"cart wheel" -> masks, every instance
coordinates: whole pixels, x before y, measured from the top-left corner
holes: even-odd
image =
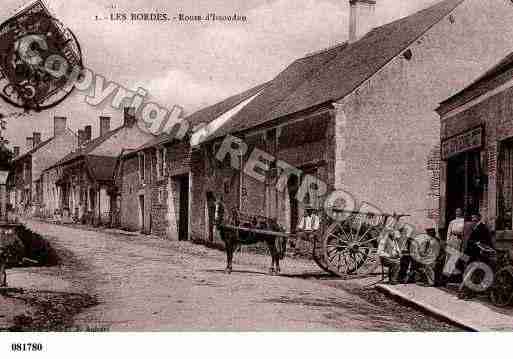
[[[493,304],[498,307],[503,307],[507,306],[512,302],[513,296],[513,266],[508,266],[498,271],[495,276],[495,281],[492,287],[490,295]]]
[[[312,255],[314,262],[323,270],[328,273],[332,274],[337,275],[337,274],[330,270],[324,253],[323,248],[322,241],[321,243],[322,238],[320,239],[316,239],[313,244],[313,248]]]
[[[365,226],[354,226],[351,221],[346,222],[335,222],[326,230],[323,241],[324,253],[328,266],[329,270],[340,276],[357,273],[362,274],[371,274],[379,265],[377,253],[377,235],[376,231],[373,227]]]

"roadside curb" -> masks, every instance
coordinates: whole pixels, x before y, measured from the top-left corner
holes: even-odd
[[[443,319],[464,329],[475,332],[479,332],[480,329],[464,321],[445,311],[436,308],[426,303],[420,301],[396,289],[391,286],[384,284],[379,284],[375,286],[377,290],[397,300],[404,302],[433,315],[436,317]]]

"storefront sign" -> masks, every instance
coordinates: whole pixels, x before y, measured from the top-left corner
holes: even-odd
[[[457,135],[446,140],[442,142],[441,150],[441,154],[443,161],[453,156],[463,152],[482,147],[483,143],[483,127],[479,127],[458,135]]]

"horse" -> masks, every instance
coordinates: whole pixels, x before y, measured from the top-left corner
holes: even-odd
[[[232,263],[234,250],[242,245],[254,244],[260,242],[265,242],[268,246],[272,261],[269,270],[269,274],[274,275],[280,274],[280,260],[284,258],[286,250],[287,240],[286,236],[280,236],[264,233],[257,233],[242,229],[232,228],[224,226],[224,206],[221,201],[216,201],[214,221],[214,225],[219,232],[220,236],[224,243],[227,257],[227,263],[225,273],[230,274],[232,271]],[[234,227],[243,227],[251,229],[272,231],[277,232],[284,232],[283,228],[279,225],[275,219],[272,219],[254,216],[249,221],[241,223],[237,210],[232,210],[232,222]]]

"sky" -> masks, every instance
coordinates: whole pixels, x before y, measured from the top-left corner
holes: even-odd
[[[116,1],[96,0],[44,0],[53,15],[73,31],[82,47],[84,65],[109,80],[134,90],[141,86],[148,91],[152,100],[170,109],[175,105],[181,106],[188,114],[273,78],[297,57],[348,40],[349,0],[120,0]],[[33,131],[42,132],[43,140],[53,135],[53,115],[68,116],[68,126],[74,131],[90,123],[93,127],[93,137],[98,135],[98,116],[109,114],[112,118],[111,128],[121,124],[123,113],[108,106],[93,107],[84,102],[84,93],[75,92],[58,106],[41,112],[9,117],[6,134],[11,146],[18,145],[24,152],[26,139]],[[237,14],[247,17],[247,22],[231,23],[129,22],[120,22],[95,19],[108,17],[112,13],[134,13],[167,13],[171,18],[181,13],[188,15],[215,13],[219,15]],[[380,25],[408,15],[438,2],[438,0],[377,0],[375,23]],[[0,22],[7,20],[20,7],[30,2],[18,0],[2,0]],[[19,111],[0,100],[0,113],[9,114]]]

